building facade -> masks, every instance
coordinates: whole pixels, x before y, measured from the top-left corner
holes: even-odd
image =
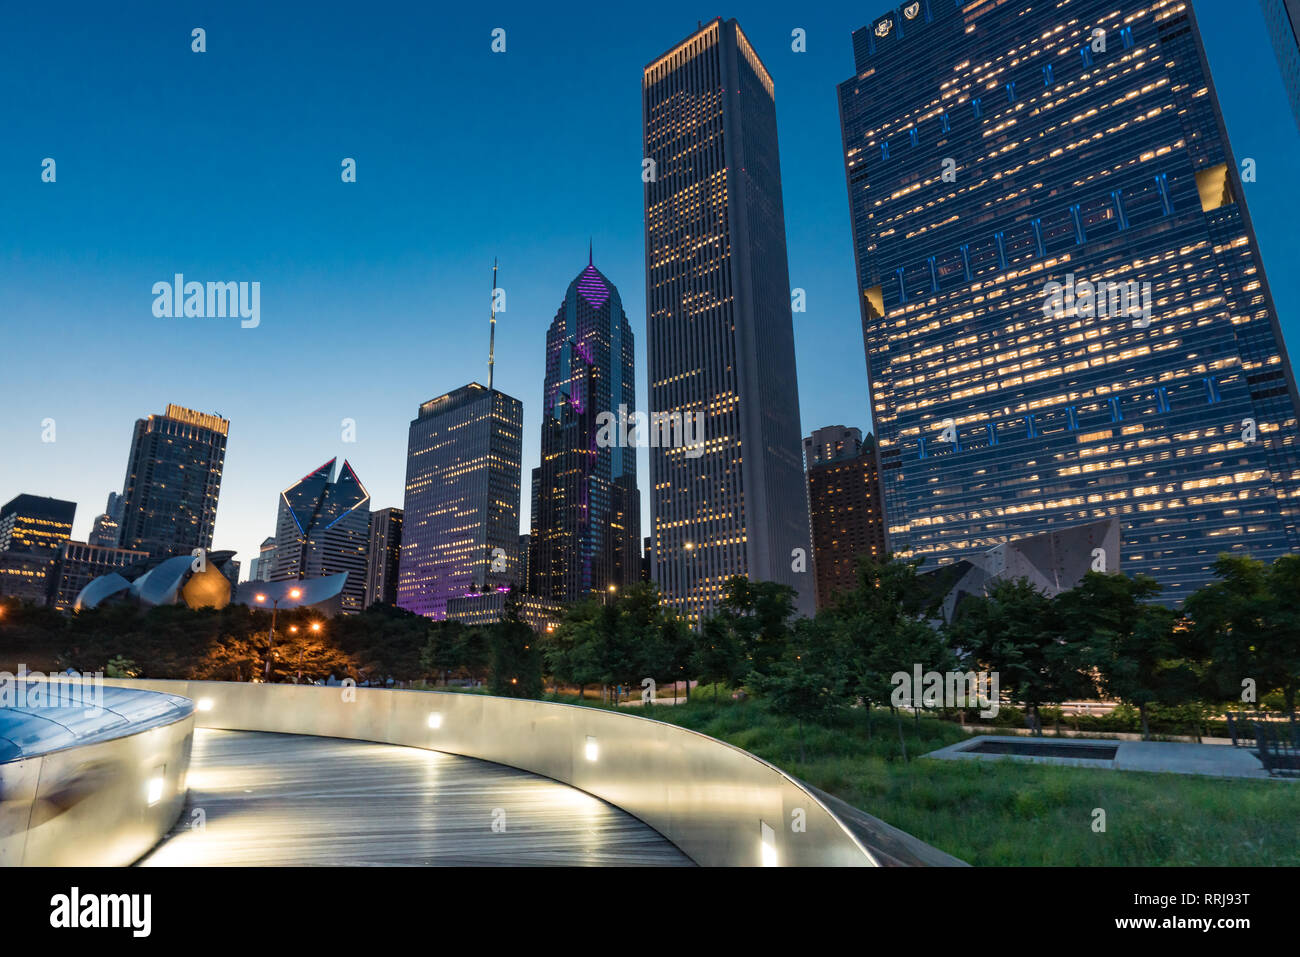
[[[1261,5],[1296,125],[1300,130],[1300,42],[1297,38],[1300,34],[1300,0],[1259,0]]]
[[[49,598],[49,604],[60,611],[73,611],[78,594],[94,579],[151,560],[150,553],[144,550],[92,545],[87,543],[69,541],[62,548],[51,574]]]
[[[839,86],[843,142],[871,397],[889,545],[943,564],[1048,529],[1119,518],[1125,571],[1151,575],[1166,585],[1165,599],[1176,601],[1212,577],[1210,567],[1220,551],[1247,553],[1266,561],[1300,546],[1296,522],[1300,469],[1296,437],[1296,387],[1191,6],[1186,0],[1082,0],[1060,5],[924,0],[886,13],[853,35],[856,75]]]
[[[403,513],[401,509],[391,507],[372,512],[370,522],[369,562],[364,607],[377,603],[395,606],[400,558]]]
[[[522,403],[506,394],[475,382],[423,403],[410,426],[403,517],[403,537],[398,579],[397,606],[431,618],[446,618],[448,600],[485,587],[508,587],[517,577],[522,440]]]
[[[154,558],[190,553],[194,548],[210,548],[212,544],[229,424],[224,418],[169,404],[164,413],[136,421],[122,496],[122,512],[118,543],[123,548],[146,551]]]
[[[364,610],[370,539],[369,494],[348,462],[344,461],[335,478],[334,467],[337,459],[331,459],[282,492],[278,501],[277,528],[270,581],[314,579],[346,572],[347,578],[342,590],[342,612],[353,613]]]
[[[809,508],[818,609],[830,607],[837,592],[854,590],[858,581],[857,570],[860,559],[884,560],[885,552],[885,527],[882,509],[874,437],[869,433],[864,443],[860,429],[832,426],[816,430],[804,442],[808,486]]]
[[[786,583],[799,590],[799,610],[811,611],[814,599],[811,575],[795,572],[795,549],[808,549],[808,522],[800,449],[801,431],[773,80],[735,20],[714,20],[646,66],[642,86],[645,175],[647,342],[650,413],[702,427],[702,446],[649,438],[654,575],[667,605],[682,617],[696,622],[721,599],[726,580],[735,574]]]
[[[629,584],[639,576],[640,496],[637,484],[636,451],[610,422],[635,410],[634,348],[632,331],[615,286],[593,266],[590,257],[588,266],[572,281],[547,333],[539,467],[533,470],[528,592],[546,600],[565,602],[581,600],[614,585]]]
[[[77,503],[43,496],[20,494],[0,508],[0,552],[36,553],[53,556],[70,540]]]

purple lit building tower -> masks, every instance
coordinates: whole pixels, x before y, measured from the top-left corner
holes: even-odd
[[[554,601],[574,601],[639,579],[639,491],[637,487],[635,449],[598,441],[602,413],[617,422],[621,413],[635,410],[633,335],[616,288],[594,267],[589,254],[589,265],[572,281],[548,331],[541,434],[541,465],[532,471],[532,519],[528,562],[530,593]],[[617,436],[617,428],[605,432]]]
[[[448,599],[510,586],[517,578],[521,465],[522,407],[520,401],[488,386],[475,382],[423,403],[410,425],[397,596],[398,607],[432,618],[445,619]]]

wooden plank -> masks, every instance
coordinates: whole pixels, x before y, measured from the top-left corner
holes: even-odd
[[[198,729],[195,736],[187,805],[173,831],[140,863],[147,866],[408,865],[549,865],[690,866],[690,860],[659,834],[626,813],[577,789],[522,771],[469,758],[412,748],[321,737]]]

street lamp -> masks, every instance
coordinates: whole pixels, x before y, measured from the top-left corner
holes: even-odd
[[[271,671],[271,664],[274,636],[274,629],[276,617],[278,610],[278,598],[272,599],[273,613],[268,638],[268,649],[264,669],[264,680],[269,683]],[[288,594],[289,598],[296,600],[302,595],[301,590],[297,588],[291,588]],[[258,604],[264,604],[268,597],[263,593],[259,593],[254,597]],[[296,626],[291,626],[292,630],[296,630]]]

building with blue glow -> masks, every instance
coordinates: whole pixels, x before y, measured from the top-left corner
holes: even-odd
[[[345,614],[358,612],[364,609],[370,540],[369,494],[348,462],[344,460],[336,478],[333,471],[337,459],[333,458],[283,491],[279,496],[276,533],[269,581],[313,579],[343,573],[348,576],[342,590],[341,609]]]
[[[600,422],[635,410],[633,334],[616,287],[594,267],[589,256],[589,264],[571,283],[547,333],[539,466],[533,470],[528,592],[538,597],[566,603],[639,580],[640,498],[637,485],[636,448],[620,444],[617,429],[603,432],[615,441],[601,442]]]
[[[856,74],[839,86],[843,144],[872,406],[889,543],[944,565],[1018,537],[1114,517],[1121,521],[1124,570],[1154,576],[1176,601],[1212,577],[1210,566],[1220,552],[1244,553],[1266,561],[1299,547],[1300,448],[1297,444],[1296,387],[1191,5],[1187,0],[1073,0],[1067,3],[916,0],[884,14],[852,35]]]

